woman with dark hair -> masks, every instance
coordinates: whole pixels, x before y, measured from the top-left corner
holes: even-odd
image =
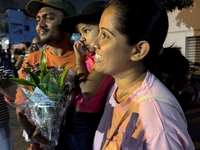
[[[95,69],[99,72],[113,76],[115,80],[115,85],[111,88],[109,98],[105,107],[103,115],[95,135],[93,147],[94,150],[106,149],[111,150],[117,150],[121,149],[125,150],[155,150],[159,149],[166,150],[190,150],[195,149],[187,130],[187,122],[185,118],[184,113],[176,98],[177,95],[184,83],[188,68],[188,61],[181,53],[180,48],[172,46],[163,49],[163,45],[168,31],[168,17],[165,9],[158,0],[111,0],[101,16],[99,27],[99,34],[94,40],[92,45],[96,49],[95,60]]]

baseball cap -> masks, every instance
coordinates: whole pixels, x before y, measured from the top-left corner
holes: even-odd
[[[43,7],[51,7],[62,11],[68,15],[66,16],[71,15],[73,15],[77,13],[75,6],[70,2],[67,0],[41,0],[43,1],[39,0],[31,0],[27,3],[26,7],[27,13],[31,15],[32,17],[36,17],[37,14],[39,10]]]
[[[78,14],[73,15],[69,16],[63,18],[62,22],[62,26],[65,31],[71,32],[75,32],[75,25],[77,25],[79,23],[86,23],[95,22],[99,23],[102,12],[103,13],[105,6],[108,3],[104,1],[97,1],[89,4],[83,9],[83,11]]]

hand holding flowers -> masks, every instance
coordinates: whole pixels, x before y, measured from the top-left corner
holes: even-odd
[[[30,122],[40,129],[44,137],[53,143],[53,148],[57,143],[59,135],[60,128],[63,121],[63,117],[70,102],[73,96],[73,90],[74,86],[75,74],[70,68],[66,69],[67,62],[61,66],[56,67],[52,66],[47,66],[46,59],[43,51],[40,59],[40,62],[33,65],[27,63],[23,70],[26,75],[26,79],[16,78],[5,79],[0,81],[6,83],[6,84],[0,86],[0,90],[8,99],[10,104],[22,110],[27,117]],[[50,149],[46,147],[45,149]]]

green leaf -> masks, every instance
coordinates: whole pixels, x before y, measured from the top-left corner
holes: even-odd
[[[31,82],[21,78],[9,78],[9,80],[19,85],[27,86],[31,86],[36,87],[36,85]]]
[[[65,70],[61,75],[60,82],[60,86],[63,87],[65,83],[65,79],[67,74],[69,70]]]
[[[48,95],[50,93],[56,93],[58,92],[60,87],[59,86],[59,79],[54,73],[51,69],[48,73],[48,74],[45,75],[42,81],[43,82],[41,82],[39,87],[44,91],[46,92],[44,93]]]
[[[47,65],[46,60],[44,53],[44,50],[43,50],[41,55],[40,62],[40,71],[41,69],[40,78],[40,83],[43,79],[43,78],[45,75],[46,70],[47,66],[45,65]]]
[[[58,84],[54,82],[49,82],[47,86],[47,90],[49,93],[50,94],[59,94],[60,92],[60,88]]]
[[[40,80],[38,76],[37,74],[36,76],[36,74],[32,72],[27,70],[26,73],[26,74],[30,75],[29,76],[36,86],[38,86],[40,82]]]
[[[63,64],[60,68],[61,68],[65,69],[66,65],[70,62],[67,62]]]
[[[49,82],[44,82],[40,84],[40,89],[42,89],[42,90],[47,96],[51,95],[60,94],[61,90],[60,91],[60,86],[55,82],[51,80],[46,79],[48,78],[44,77],[45,80]]]
[[[44,83],[46,83],[50,82],[50,81],[58,84],[59,82],[58,83],[59,78],[54,74],[52,70],[50,70],[44,77],[42,81]]]
[[[39,85],[39,87],[46,95],[48,90],[47,89],[48,83],[50,79],[50,74],[51,70],[48,74],[44,75],[42,80],[41,81]]]

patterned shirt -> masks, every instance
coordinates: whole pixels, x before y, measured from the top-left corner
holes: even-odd
[[[9,114],[8,105],[5,101],[4,99],[4,95],[0,93],[0,121],[2,121],[8,119],[9,119],[10,115]],[[8,74],[9,77],[14,77],[12,67],[12,63],[8,60],[10,59],[2,58],[0,56],[0,72],[4,72]]]

